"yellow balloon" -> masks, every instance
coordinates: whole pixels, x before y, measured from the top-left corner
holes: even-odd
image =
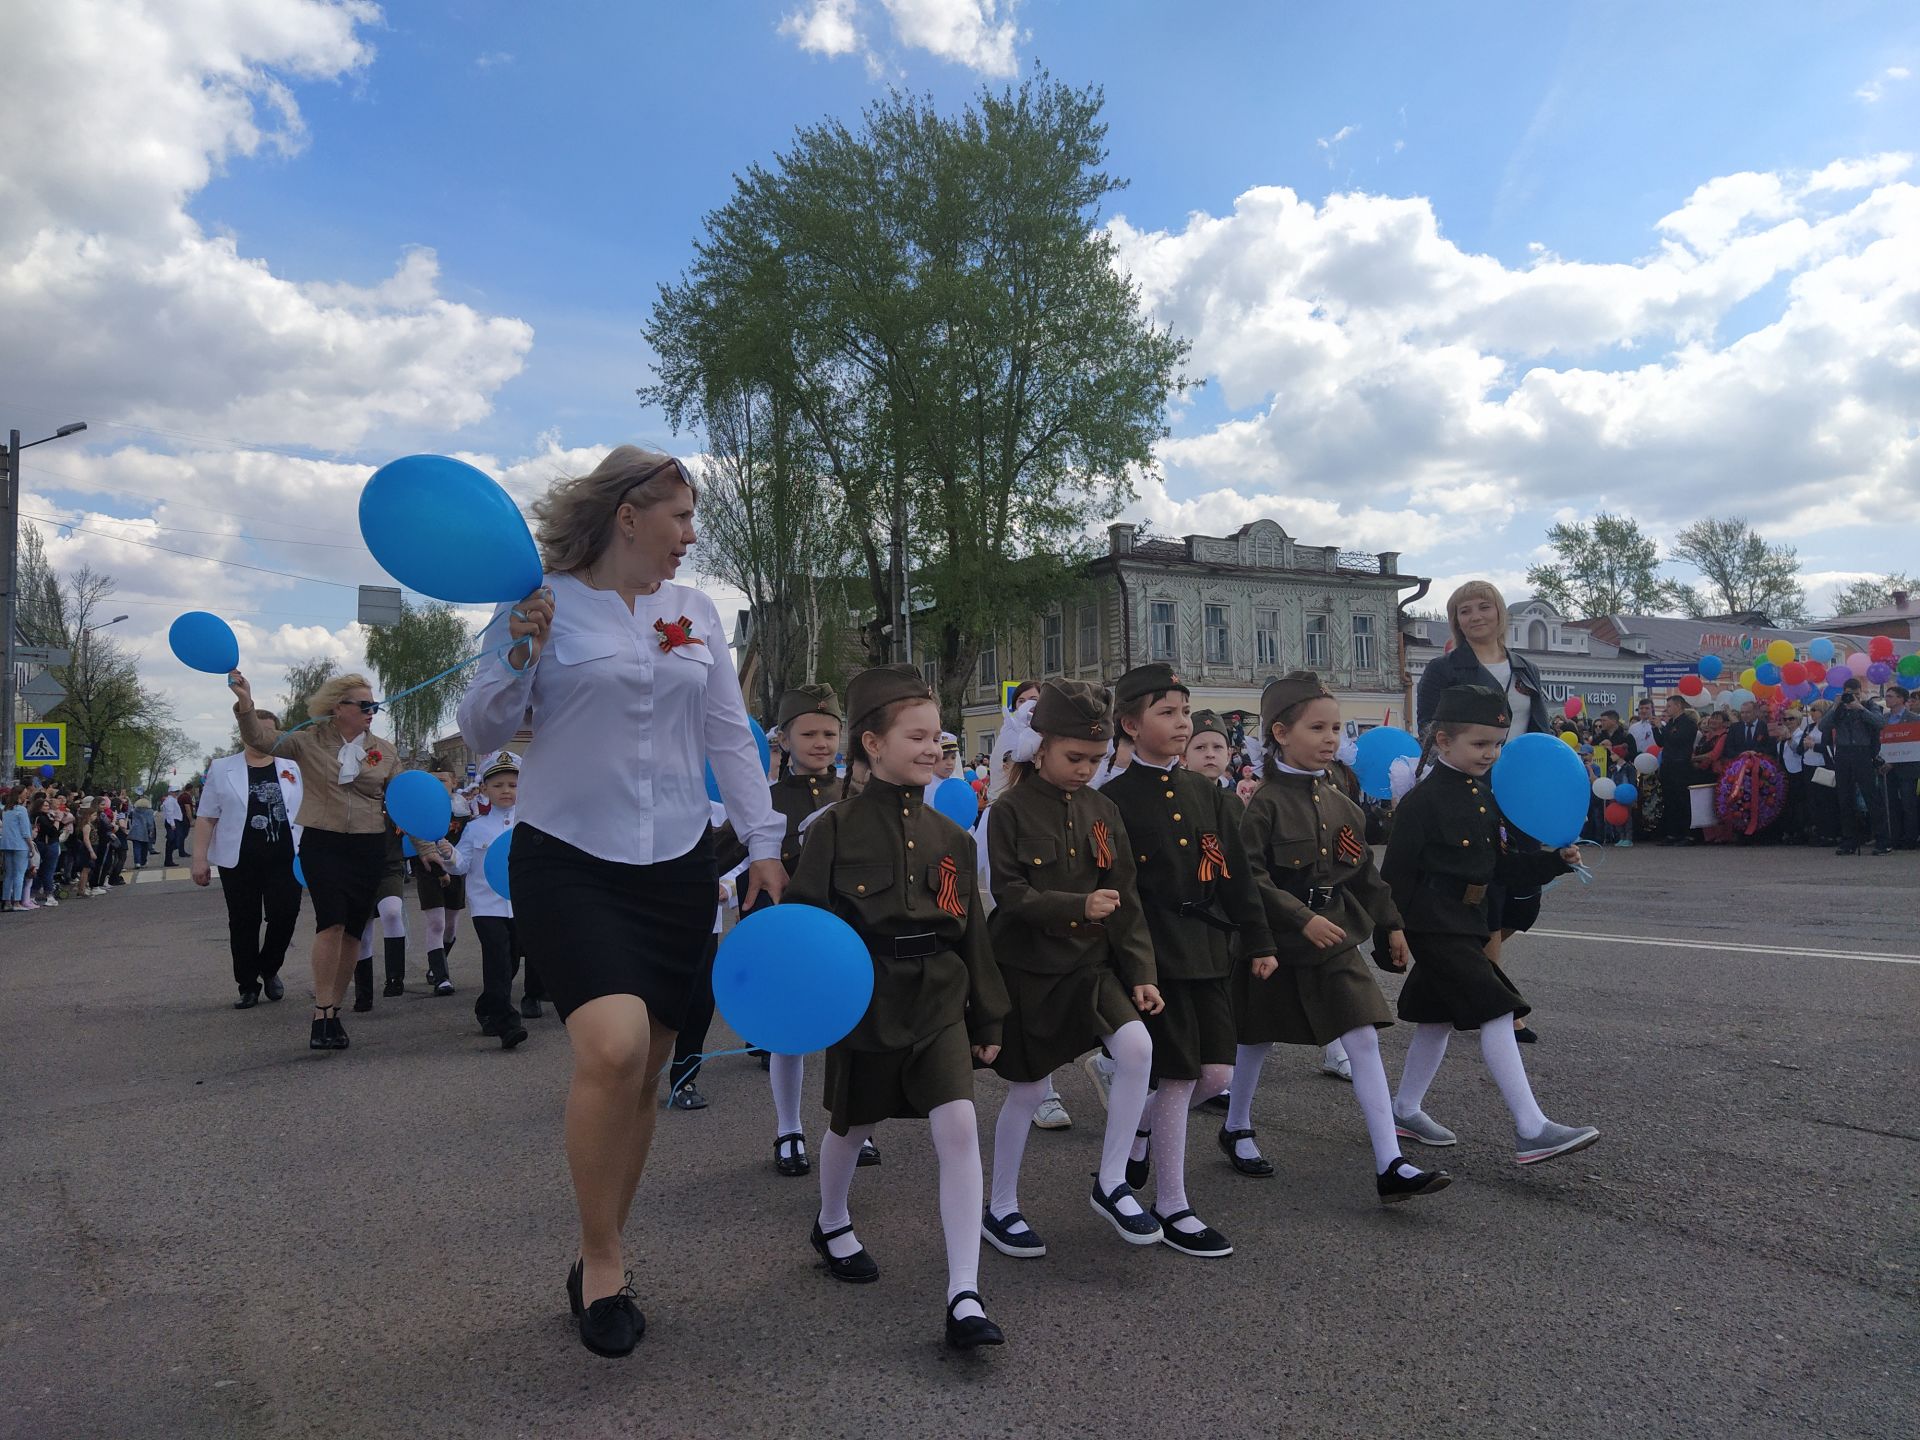
[[[1560,734],[1559,738],[1570,747],[1577,749],[1579,743],[1577,733],[1570,731],[1565,731]]]
[[[1741,687],[1750,690],[1758,683],[1757,671],[1752,667],[1747,667],[1740,673],[1739,682]]]
[[[1780,638],[1768,644],[1765,652],[1768,659],[1776,665],[1783,665],[1795,659],[1795,648],[1792,643]]]

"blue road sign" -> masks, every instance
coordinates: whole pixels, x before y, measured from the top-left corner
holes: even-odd
[[[1673,689],[1682,677],[1695,672],[1697,666],[1692,662],[1665,662],[1643,664],[1643,689]]]
[[[19,765],[49,765],[60,766],[66,763],[65,723],[17,723],[15,727],[15,763]]]

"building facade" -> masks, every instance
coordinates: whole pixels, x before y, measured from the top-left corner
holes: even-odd
[[[1256,720],[1260,691],[1269,680],[1294,669],[1315,669],[1340,697],[1344,717],[1354,730],[1404,721],[1406,684],[1399,628],[1405,593],[1424,589],[1422,579],[1400,573],[1398,552],[1371,554],[1300,544],[1275,521],[1262,519],[1224,537],[1190,535],[1174,541],[1145,537],[1130,523],[1109,526],[1109,552],[1090,563],[1081,594],[1035,617],[1033,624],[982,649],[965,705],[963,747],[968,756],[990,753],[1003,713],[1003,684],[1064,676],[1107,685],[1136,664],[1165,660],[1192,690],[1193,706]]]

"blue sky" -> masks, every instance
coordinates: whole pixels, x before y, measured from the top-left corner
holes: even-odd
[[[1407,550],[1407,566],[1445,581],[1487,573],[1513,588],[1553,518],[1625,507],[1664,537],[1697,514],[1742,512],[1800,548],[1814,584],[1906,565],[1920,508],[1920,376],[1912,367],[1920,229],[1907,155],[1920,139],[1920,14],[1910,4],[1237,5],[871,0],[529,6],[260,0],[234,14],[175,15],[133,0],[36,0],[0,21],[27,85],[3,138],[0,288],[29,323],[0,342],[0,393],[23,429],[87,417],[88,441],[33,451],[29,502],[80,527],[58,538],[56,559],[112,569],[136,618],[122,627],[197,734],[225,733],[217,700],[175,666],[156,637],[195,594],[235,612],[266,690],[280,666],[314,652],[357,658],[349,592],[170,557],[107,536],[352,582],[379,578],[354,550],[350,498],[366,466],[416,448],[476,454],[527,496],[547,474],[626,439],[697,449],[632,398],[649,377],[638,325],[740,168],[770,159],[803,123],[856,113],[893,83],[955,106],[1042,63],[1061,81],[1105,87],[1112,170],[1131,181],[1108,217],[1155,313],[1191,335],[1206,389],[1176,416],[1165,487],[1140,512],[1165,529],[1221,532],[1268,512],[1308,540]]]

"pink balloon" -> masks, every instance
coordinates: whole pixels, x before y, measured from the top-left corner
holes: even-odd
[[[1872,662],[1867,653],[1858,651],[1848,655],[1846,663],[1848,668],[1854,675],[1864,678],[1870,668]]]
[[[1564,705],[1564,713],[1569,717],[1577,717],[1582,711],[1584,707],[1584,702],[1582,698],[1576,695],[1569,696]]]

